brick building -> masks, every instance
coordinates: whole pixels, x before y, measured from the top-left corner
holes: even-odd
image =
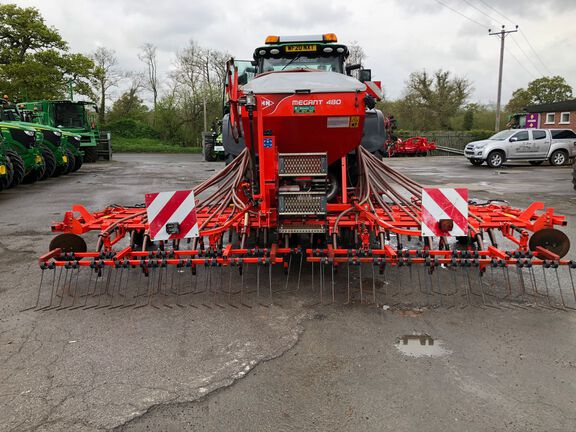
[[[528,106],[524,109],[528,113],[526,117],[526,127],[553,128],[568,128],[576,131],[576,99],[546,104]]]

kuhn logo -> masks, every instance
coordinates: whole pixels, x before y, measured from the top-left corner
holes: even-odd
[[[270,107],[275,104],[274,103],[274,102],[266,98],[261,98],[261,106],[265,108]]]

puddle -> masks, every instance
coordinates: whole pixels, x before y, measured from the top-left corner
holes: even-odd
[[[426,334],[412,334],[410,335],[405,335],[398,338],[395,344],[396,348],[403,354],[412,357],[437,357],[450,354],[451,352],[443,347],[442,341],[433,339],[432,337]]]

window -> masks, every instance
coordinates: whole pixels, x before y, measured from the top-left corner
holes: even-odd
[[[557,130],[551,130],[552,138],[555,139],[569,139],[576,138],[576,133],[569,129],[561,129]]]
[[[570,122],[570,112],[562,112],[560,115],[560,124],[569,124]]]
[[[533,130],[533,138],[534,140],[538,140],[545,139],[546,137],[546,132],[541,130]]]
[[[519,141],[528,141],[529,137],[528,135],[528,131],[522,131],[517,133],[511,137],[511,140],[514,141],[518,142]]]
[[[555,122],[555,113],[547,113],[545,123],[548,124],[554,124]]]

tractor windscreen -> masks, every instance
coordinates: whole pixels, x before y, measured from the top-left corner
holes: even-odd
[[[261,71],[265,72],[302,69],[310,69],[342,73],[342,58],[339,56],[322,56],[315,53],[299,53],[292,56],[262,58],[262,64]]]
[[[54,107],[54,117],[56,126],[66,128],[85,128],[85,116],[84,105],[73,103],[57,103]]]

